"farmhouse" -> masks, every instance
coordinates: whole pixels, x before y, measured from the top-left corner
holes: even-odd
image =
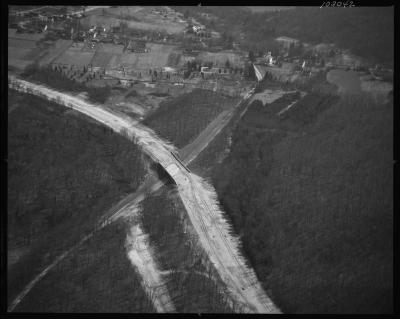
[[[163,72],[175,75],[179,73],[178,72],[177,69],[170,67],[163,67],[162,70]]]

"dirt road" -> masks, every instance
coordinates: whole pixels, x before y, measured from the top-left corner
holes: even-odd
[[[131,262],[141,276],[141,283],[143,288],[150,297],[157,312],[176,312],[176,310],[168,292],[166,284],[163,279],[162,273],[158,268],[153,255],[152,247],[149,246],[149,236],[143,232],[143,231],[139,223],[132,223],[131,232],[128,236],[127,240],[128,248],[128,256]]]
[[[199,177],[189,172],[170,152],[177,152],[172,145],[156,136],[150,129],[131,119],[105,110],[100,107],[83,101],[76,97],[50,89],[46,87],[9,77],[9,86],[21,91],[37,95],[75,109],[93,118],[111,128],[117,132],[125,134],[133,139],[147,155],[164,167],[177,184],[178,192],[200,241],[221,277],[238,303],[244,305],[244,312],[273,313],[280,313],[280,311],[267,296],[257,279],[255,272],[246,265],[244,259],[240,254],[238,247],[239,243],[238,239],[230,235],[230,227],[224,218],[217,201],[217,195],[214,189]]]

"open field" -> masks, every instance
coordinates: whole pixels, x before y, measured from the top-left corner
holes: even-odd
[[[15,32],[15,29],[8,29],[8,65],[21,69],[25,68],[28,65],[39,59],[41,55],[45,53],[45,46],[43,45],[39,46],[38,41],[43,38],[42,34],[19,34]]]
[[[147,43],[146,46],[151,51],[147,53],[127,53],[120,57],[118,62],[118,57],[114,64],[119,63],[138,70],[145,70],[157,68],[161,68],[167,65],[168,59],[170,54],[174,51],[175,47],[170,45],[166,45],[151,43]]]
[[[168,45],[153,43],[146,43],[146,47],[151,51],[146,53],[139,53],[127,51],[123,53],[123,46],[119,46],[111,44],[101,44],[98,46],[91,62],[94,66],[111,69],[116,69],[122,66],[128,70],[132,69],[135,71],[147,71],[150,69],[159,69],[168,65],[173,66],[180,62],[170,62],[176,60],[169,57],[171,55],[180,57],[174,45]],[[61,57],[60,59],[60,63],[65,63]],[[83,53],[79,52],[77,53],[80,55]]]
[[[59,56],[65,54],[67,57],[71,55],[67,53],[68,48],[72,45],[72,40],[64,40],[60,39],[54,42],[52,41],[48,42],[44,40],[43,34],[19,34],[15,32],[15,29],[8,29],[8,65],[22,70],[32,63],[39,63],[39,65],[46,65],[54,61]]]
[[[8,38],[16,39],[27,40],[36,42],[44,38],[45,37],[44,33],[34,33],[30,34],[26,33],[17,33],[16,30],[18,29],[13,29],[9,28],[8,31]]]
[[[58,63],[63,64],[74,65],[78,67],[82,67],[90,64],[95,53],[94,51],[90,51],[84,50],[83,49],[82,45],[71,45],[70,47],[65,50],[62,54],[55,59],[54,58],[53,63]]]
[[[39,64],[40,65],[42,66],[47,65],[53,62],[69,48],[72,44],[72,40],[70,40],[58,39],[57,41],[53,42],[51,46],[49,46],[48,50],[47,50],[45,55],[40,59]]]
[[[244,67],[243,57],[236,53],[227,51],[223,51],[219,52],[202,52],[197,56],[197,60],[198,59],[205,62],[212,62],[214,67],[225,67],[225,64],[228,59],[229,61],[231,66],[238,67]]]
[[[179,22],[179,19],[175,12],[168,13],[168,17],[152,12],[156,7],[147,6],[143,7],[137,6],[120,6],[122,7],[104,9],[104,16],[102,9],[91,11],[81,22],[85,25],[95,25],[97,24],[109,26],[113,26],[118,25],[122,22],[126,22],[128,27],[129,28],[150,31],[165,31],[170,34],[179,33],[183,31],[186,26],[186,22]],[[161,8],[157,8],[158,11]]]
[[[34,55],[37,51],[36,43],[33,41],[18,39],[9,39],[8,46],[8,65],[21,69],[25,68],[25,67],[33,62],[35,58]]]

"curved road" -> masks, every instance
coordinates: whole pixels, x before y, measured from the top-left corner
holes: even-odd
[[[171,152],[176,152],[175,148],[155,135],[153,131],[130,118],[117,115],[98,106],[91,104],[76,97],[50,89],[46,87],[14,78],[9,76],[9,86],[21,91],[37,95],[72,108],[95,119],[119,133],[125,133],[137,143],[147,155],[164,167],[177,184],[179,194],[202,245],[208,254],[216,269],[227,286],[231,294],[239,304],[245,305],[245,312],[270,313],[280,313],[280,311],[267,296],[257,279],[255,272],[246,265],[238,249],[238,240],[230,235],[229,226],[226,222],[216,200],[217,196],[213,188],[199,177],[191,173]]]

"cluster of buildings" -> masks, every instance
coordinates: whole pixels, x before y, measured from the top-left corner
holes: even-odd
[[[275,39],[281,48],[277,52],[275,57],[269,52],[255,60],[254,69],[256,76],[259,81],[263,79],[267,73],[279,80],[289,81],[300,76],[310,76],[322,70],[333,68],[337,68],[347,70],[363,71],[368,73],[377,80],[381,80],[392,77],[393,71],[377,67],[373,67],[359,57],[354,56],[350,51],[337,48],[334,44],[329,44],[323,43],[316,45],[311,45],[289,37],[283,36]]]
[[[210,67],[204,66],[200,68],[200,76],[205,79],[211,78],[215,78],[217,76],[224,76],[228,75],[232,73],[230,69],[222,67]]]
[[[206,30],[205,26],[199,25],[189,25],[187,31],[186,29],[186,34],[192,34],[200,38],[211,38],[211,32],[210,30]]]
[[[267,72],[276,78],[288,80],[295,74],[301,76],[309,76],[323,69],[331,67],[338,66],[337,63],[328,62],[334,57],[343,53],[332,44],[321,44],[313,46],[311,45],[289,37],[283,36],[274,39],[279,45],[279,49],[274,57],[270,51],[255,61],[255,72],[258,80],[262,79]],[[351,63],[346,65],[350,68],[356,68],[358,65],[352,61]]]

